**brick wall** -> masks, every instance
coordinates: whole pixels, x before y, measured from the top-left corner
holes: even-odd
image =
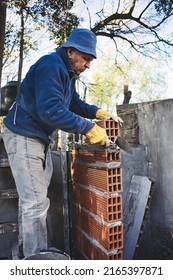
[[[123,259],[122,251],[124,242],[123,229],[123,225],[122,221],[123,217],[122,208],[122,196],[121,194],[123,190],[122,181],[122,174],[120,150],[109,151],[106,149],[102,151],[97,151],[88,149],[84,150],[79,148],[72,152],[73,157],[72,170],[72,176],[73,186],[75,218],[74,229],[74,249],[75,259],[108,260],[119,260]],[[119,125],[112,120],[106,120],[97,122],[98,125],[106,129],[108,137],[113,141],[115,136],[120,135],[120,130]]]

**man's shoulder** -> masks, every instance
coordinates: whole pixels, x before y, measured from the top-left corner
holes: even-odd
[[[48,61],[53,62],[54,62],[60,59],[60,57],[57,52],[53,52],[46,54],[41,57],[38,61],[39,62],[50,62]]]

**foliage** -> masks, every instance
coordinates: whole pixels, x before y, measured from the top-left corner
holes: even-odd
[[[116,105],[116,101],[118,97],[121,93],[119,90],[122,85],[122,77],[120,77],[118,67],[117,69],[113,61],[109,60],[104,57],[100,58],[98,58],[99,62],[96,67],[97,69],[93,74],[91,78],[92,82],[89,85],[89,95],[91,99],[93,104],[95,104],[99,107],[104,108],[107,110],[114,107]]]
[[[155,7],[157,11],[159,14],[163,12],[164,13],[166,14],[164,15],[168,15],[172,13],[173,7],[173,1],[171,0],[156,0],[155,3]]]
[[[138,60],[134,64],[130,72],[131,80],[129,81],[131,85],[132,89],[132,102],[138,102],[151,101],[159,99],[164,99],[165,97],[165,93],[167,89],[168,86],[166,76],[166,70],[160,68],[160,63],[159,58],[157,61],[153,61],[152,63],[143,58],[140,58],[139,62]]]
[[[124,85],[128,84],[129,88],[132,92],[132,96],[131,103],[139,102],[150,101],[158,99],[165,98],[164,93],[167,87],[166,80],[166,74],[159,66],[159,59],[151,64],[149,60],[139,57],[133,56],[130,60],[130,64],[127,64],[125,61],[121,63],[120,67],[117,67],[114,62],[114,60],[110,60],[110,58],[100,57],[98,59],[98,63],[96,66],[96,71],[93,72],[91,79],[92,81],[89,85],[89,96],[93,104],[111,111],[115,111],[116,103],[121,104],[123,100],[123,89]]]
[[[70,35],[72,29],[78,26],[80,21],[78,17],[74,14],[70,12],[73,6],[75,1],[59,0],[61,1],[47,0],[40,0],[32,6],[31,11],[35,21],[39,20],[39,21],[43,23],[44,22],[46,23],[51,34],[51,38],[55,40],[58,45],[62,44],[66,38]]]
[[[75,1],[71,1],[63,0],[59,1],[47,0],[39,0],[35,1],[31,0],[8,0],[8,19],[6,22],[5,47],[3,59],[3,67],[8,67],[16,62],[20,58],[18,68],[13,66],[16,71],[13,70],[13,77],[18,73],[18,79],[20,83],[22,71],[22,67],[23,59],[30,54],[31,50],[37,50],[39,45],[39,41],[37,37],[45,33],[49,34],[49,39],[53,39],[56,44],[60,45],[69,35],[72,29],[78,26],[79,22],[78,17],[70,12],[71,7],[72,8]]]

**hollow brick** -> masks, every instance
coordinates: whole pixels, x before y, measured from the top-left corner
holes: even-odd
[[[109,252],[103,249],[93,240],[88,238],[87,237],[80,229],[76,227],[75,235],[76,241],[76,245],[77,243],[76,249],[80,251],[84,255],[88,258],[86,259],[95,260],[122,260],[122,251],[120,250]]]
[[[106,132],[110,140],[114,141],[115,136],[119,136],[120,134],[120,127],[119,123],[116,122],[112,119],[108,119],[110,120],[101,120],[97,122],[97,126],[98,125],[106,130]]]
[[[80,149],[74,150],[76,151],[72,153],[73,158],[76,158],[83,162],[107,162],[120,162],[121,158],[120,154],[120,150],[115,152],[110,152],[106,149],[102,151],[90,151],[89,149],[83,150],[79,148]]]
[[[104,192],[112,193],[117,192],[121,192],[123,191],[122,182],[122,169],[121,167],[109,168],[104,168],[100,169],[96,168],[92,168],[88,166],[77,163],[74,163],[73,168],[73,181],[76,183],[92,186],[97,189]]]
[[[97,219],[97,216],[95,217],[89,213],[88,213],[82,209],[77,206],[75,208],[76,225],[78,226],[96,240],[107,250],[110,251],[115,250],[122,249],[124,244],[123,235],[123,224],[120,222],[116,224],[110,223],[108,223],[104,224],[101,220]]]
[[[96,215],[97,215],[106,222],[113,222],[122,220],[122,195],[118,194],[109,195],[107,194],[101,195],[100,191],[99,193],[98,193],[93,190],[92,192],[91,189],[75,184],[73,185],[74,195],[75,201],[80,205]]]

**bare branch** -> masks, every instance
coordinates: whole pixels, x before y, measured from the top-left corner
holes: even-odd
[[[155,1],[151,0],[141,13],[139,16],[140,19],[142,16],[151,5],[151,4]]]
[[[147,29],[153,30],[156,29],[164,23],[167,19],[173,15],[173,13],[172,13],[168,16],[163,17],[162,21],[161,19],[160,22],[158,24],[154,25],[148,25],[142,21],[141,21],[139,16],[138,18],[131,16],[131,17],[130,19],[138,23],[143,26]]]
[[[136,1],[137,0],[132,0],[131,6],[129,10],[129,14],[132,14],[135,7]]]
[[[83,2],[86,7],[87,12],[88,12],[89,20],[90,30],[92,25],[91,20],[91,16],[90,11],[87,5],[85,0],[83,0]]]
[[[169,51],[167,47],[173,47],[173,32],[169,38],[161,36],[162,26],[168,22],[172,18],[173,14],[173,9],[170,8],[169,13],[159,13],[155,8],[155,1],[153,0],[149,1],[144,8],[140,12],[139,6],[134,16],[133,13],[137,4],[137,0],[132,0],[130,7],[128,10],[121,5],[121,1],[119,0],[117,6],[116,12],[104,18],[104,10],[102,10],[102,14],[100,14],[100,21],[96,23],[92,30],[97,36],[101,36],[108,37],[112,39],[116,42],[116,51],[119,51],[117,38],[121,40],[128,43],[134,50],[138,52],[148,56],[154,57],[154,49],[165,54],[169,55]],[[136,14],[138,10],[138,16]]]

